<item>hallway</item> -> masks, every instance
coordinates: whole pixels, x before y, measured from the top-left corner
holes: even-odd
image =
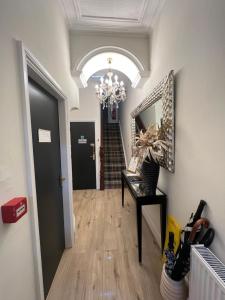
[[[135,203],[127,191],[125,193],[125,207],[122,209],[119,189],[101,191],[93,190],[74,191],[74,207],[76,215],[76,241],[74,247],[65,251],[48,296],[47,300],[91,300],[103,299],[126,300],[160,300],[159,285],[161,265],[160,258],[160,250],[153,240],[152,235],[145,221],[143,223],[143,265],[138,264],[136,233]]]

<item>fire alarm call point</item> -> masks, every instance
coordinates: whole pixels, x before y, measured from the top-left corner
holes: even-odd
[[[27,199],[24,197],[18,197],[12,199],[6,203],[1,207],[2,217],[3,223],[16,223],[21,217],[27,213]]]

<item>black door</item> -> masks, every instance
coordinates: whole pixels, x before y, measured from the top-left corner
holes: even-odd
[[[62,190],[60,180],[61,174],[60,151],[59,125],[58,108],[57,100],[29,78],[29,91],[31,115],[33,146],[35,172],[37,199],[39,226],[42,262],[44,291],[46,297],[50,288],[54,276],[65,247],[63,209]]]
[[[72,158],[73,180],[73,189],[96,189],[96,176],[95,153],[95,131],[94,122],[71,122],[71,148]]]

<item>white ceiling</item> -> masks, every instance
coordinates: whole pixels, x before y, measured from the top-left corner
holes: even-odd
[[[87,30],[124,32],[143,33],[148,33],[153,26],[156,19],[160,12],[165,0],[59,0],[70,29],[73,30]]]

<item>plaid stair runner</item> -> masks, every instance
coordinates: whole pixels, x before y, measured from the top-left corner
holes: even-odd
[[[104,162],[104,184],[106,189],[110,189],[117,188],[121,187],[121,170],[126,168],[125,167],[125,163],[123,150],[120,131],[119,124],[117,123],[105,123],[104,126],[104,151],[105,155]]]

